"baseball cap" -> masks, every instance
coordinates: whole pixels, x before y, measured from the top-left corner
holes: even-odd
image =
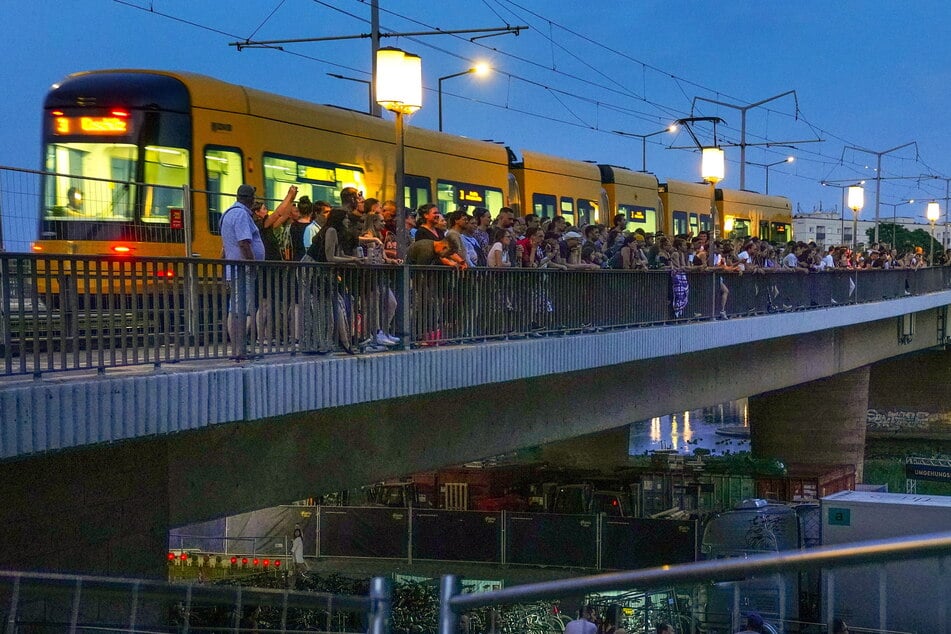
[[[564,237],[566,239],[582,239],[582,235],[579,233],[574,231],[570,231],[566,233],[565,232]]]

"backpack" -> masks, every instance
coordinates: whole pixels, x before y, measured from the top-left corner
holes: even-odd
[[[305,257],[308,256],[315,262],[326,262],[325,237],[327,233],[318,233],[314,238],[311,245],[307,249]]]
[[[618,270],[623,269],[623,257],[620,248],[609,257],[608,262],[608,268]]]

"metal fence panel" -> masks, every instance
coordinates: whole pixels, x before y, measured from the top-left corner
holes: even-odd
[[[495,563],[502,563],[502,512],[452,511],[424,509],[426,510],[413,510],[412,539],[414,559],[450,560]]]
[[[318,556],[391,558],[407,558],[409,554],[409,514],[408,509],[399,509],[380,507],[323,507],[319,513]]]
[[[602,519],[601,554],[601,568],[606,569],[620,569],[627,570],[691,562],[696,561],[698,529],[697,522],[691,521],[610,517]]]
[[[507,513],[505,523],[506,538],[505,549],[505,562],[511,564],[553,565],[586,568],[596,568],[598,564],[598,517],[594,515],[569,515],[514,513]]]

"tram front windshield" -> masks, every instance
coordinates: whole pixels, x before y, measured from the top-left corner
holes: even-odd
[[[178,232],[170,225],[171,209],[183,208],[184,194],[182,186],[189,183],[190,156],[187,116],[182,114],[127,111],[97,112],[64,110],[51,111],[46,124],[41,238],[79,240],[123,240],[172,242],[179,241]]]

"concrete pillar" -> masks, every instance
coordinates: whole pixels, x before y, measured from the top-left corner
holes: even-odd
[[[167,443],[160,440],[141,443],[124,443],[59,453],[0,465],[0,524],[3,536],[0,540],[0,567],[5,569],[130,576],[148,578],[165,578],[168,528]]]
[[[586,435],[568,440],[542,445],[539,451],[539,458],[550,463],[581,469],[599,469],[606,473],[613,473],[616,468],[625,466],[629,464],[630,424],[613,429]]]
[[[945,349],[923,351],[880,362],[871,366],[869,382],[868,433],[873,436],[896,438],[918,438],[951,440],[951,350]]]
[[[863,471],[869,379],[869,365],[855,370],[792,387],[749,397],[749,409],[752,454],[758,458],[776,458],[787,464],[818,465],[855,464],[857,482],[862,482]]]

